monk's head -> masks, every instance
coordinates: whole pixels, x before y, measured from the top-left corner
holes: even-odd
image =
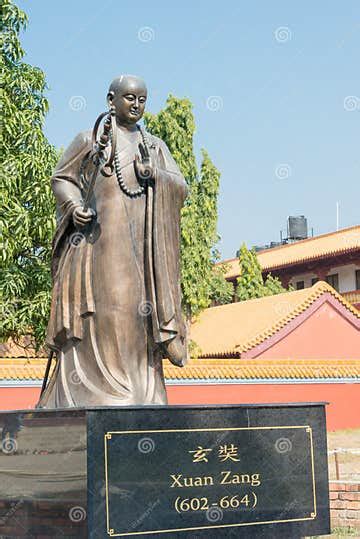
[[[139,77],[132,75],[121,75],[113,80],[109,88],[107,96],[108,103],[114,106],[116,111],[116,116],[119,123],[125,125],[129,125],[134,124],[140,120],[144,113],[147,96],[147,89],[144,80]]]

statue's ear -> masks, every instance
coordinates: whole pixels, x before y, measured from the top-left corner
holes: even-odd
[[[115,94],[112,90],[108,92],[107,97],[108,104],[111,105]]]

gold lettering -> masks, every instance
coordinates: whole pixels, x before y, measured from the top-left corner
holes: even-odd
[[[177,476],[173,475],[171,475],[169,476],[173,479],[173,483],[169,486],[172,488],[177,487],[182,487],[184,486],[180,483],[180,479],[182,476],[182,474],[178,474]]]
[[[213,477],[209,476],[204,476],[203,479],[204,482],[203,482],[202,486],[212,485],[214,484]]]
[[[261,474],[252,474],[251,477],[251,485],[254,486],[259,486],[261,484],[260,475]]]
[[[232,479],[232,483],[235,484],[239,484],[241,483],[240,478],[240,476],[236,474],[235,473]]]
[[[213,485],[214,481],[212,476],[205,476],[185,477],[181,474],[173,474],[169,476],[172,480],[172,484],[170,484],[170,488],[175,488],[175,487],[179,488],[199,486],[200,487],[204,486]]]
[[[225,471],[221,472],[221,474],[223,477],[220,483],[221,484],[231,484],[231,481],[228,481],[228,479],[231,473],[231,471]]]
[[[208,462],[207,453],[209,453],[213,450],[210,448],[203,448],[202,446],[198,446],[197,450],[189,451],[189,453],[194,453],[193,460],[194,463],[199,462]]]
[[[242,475],[241,476],[241,483],[248,483],[246,484],[250,483],[250,476],[246,474]]]
[[[184,480],[184,486],[187,487],[192,487],[193,485],[193,478],[191,477],[185,477]]]
[[[261,483],[260,474],[252,474],[251,476],[248,474],[243,474],[233,473],[230,471],[221,471],[221,479],[220,484],[250,484],[253,486],[259,486]]]
[[[238,453],[238,447],[233,444],[229,445],[225,444],[225,445],[220,446],[219,452],[218,452],[221,462],[223,462],[230,459],[231,460],[237,462],[239,462]]]

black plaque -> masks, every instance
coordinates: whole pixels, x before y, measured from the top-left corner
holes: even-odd
[[[240,405],[236,406],[190,407],[143,407],[88,410],[88,521],[90,538],[113,537],[296,537],[329,533],[329,520],[327,454],[324,405]]]

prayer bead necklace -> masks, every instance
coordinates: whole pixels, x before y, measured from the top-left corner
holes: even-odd
[[[141,194],[145,192],[145,185],[141,185],[136,189],[130,189],[126,184],[122,176],[120,165],[120,162],[118,148],[116,148],[114,160],[115,170],[116,175],[118,183],[120,188],[127,196],[132,197],[137,197],[141,195]],[[148,151],[148,145],[146,137],[144,132],[141,127],[137,124],[137,128],[140,132],[142,140],[144,146]]]

